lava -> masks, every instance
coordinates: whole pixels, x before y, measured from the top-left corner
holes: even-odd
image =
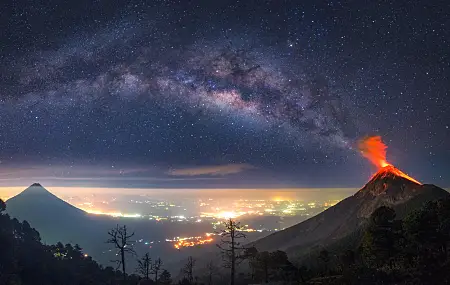
[[[371,179],[371,181],[378,178],[395,177],[402,177],[416,183],[420,185],[422,185],[421,183],[403,172],[398,169],[392,165],[386,165],[388,166],[383,167],[376,172]]]
[[[392,176],[403,177],[413,182],[421,185],[421,183],[415,179],[404,173],[395,167],[391,164],[387,162],[386,157],[386,152],[387,146],[383,142],[380,136],[371,136],[361,139],[358,143],[358,147],[362,155],[374,164],[379,170],[373,175],[372,180],[376,177],[385,178],[383,177]]]

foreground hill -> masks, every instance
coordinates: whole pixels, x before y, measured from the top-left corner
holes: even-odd
[[[21,222],[5,213],[5,204],[0,198],[0,284],[5,285],[27,285],[44,284],[48,285],[75,284],[115,284],[134,285],[138,283],[138,277],[136,276],[123,274],[111,267],[102,267],[82,250],[80,247],[68,244],[64,245],[60,243],[53,245],[48,245],[41,243],[40,234],[26,221]],[[32,191],[23,195],[34,197],[35,191],[42,191],[38,185],[33,185]]]
[[[282,250],[291,255],[307,247],[324,246],[343,238],[356,231],[365,223],[374,210],[381,206],[389,206],[395,210],[400,219],[411,211],[418,208],[428,201],[449,197],[449,193],[443,189],[433,185],[418,183],[393,166],[389,165],[379,170],[365,186],[353,195],[321,213],[303,222],[281,231],[274,233],[251,244],[261,251],[269,251]]]

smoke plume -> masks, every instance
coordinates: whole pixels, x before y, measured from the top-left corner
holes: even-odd
[[[386,160],[386,152],[387,146],[383,142],[380,136],[370,136],[362,139],[358,142],[358,147],[362,155],[371,161],[376,167],[381,168],[390,164]]]

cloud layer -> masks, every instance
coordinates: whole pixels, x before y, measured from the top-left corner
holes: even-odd
[[[174,176],[199,176],[203,175],[210,176],[221,176],[239,173],[248,170],[255,169],[255,167],[251,165],[247,164],[228,164],[224,165],[208,166],[197,167],[193,167],[168,170],[168,174]]]

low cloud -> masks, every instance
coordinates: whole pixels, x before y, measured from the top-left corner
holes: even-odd
[[[193,167],[177,169],[172,169],[168,171],[168,174],[174,176],[197,176],[201,175],[220,176],[234,174],[242,172],[251,169],[255,169],[255,167],[249,164],[228,164],[224,165],[208,166],[197,167]]]

